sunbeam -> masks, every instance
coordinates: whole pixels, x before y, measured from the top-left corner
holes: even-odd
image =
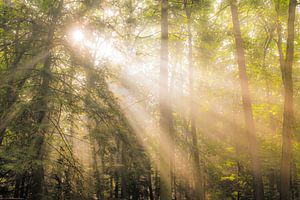
[[[146,0],[46,0],[5,0],[0,3],[0,199],[55,200],[100,200],[104,199],[159,200],[271,199],[296,200],[300,195],[300,146],[298,133],[300,129],[300,83],[300,58],[299,54],[300,32],[299,3],[295,0],[280,1],[194,0],[173,1],[169,0],[154,1]]]

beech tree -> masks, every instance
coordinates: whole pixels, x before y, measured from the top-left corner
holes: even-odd
[[[258,155],[258,147],[257,140],[255,134],[255,127],[253,117],[252,104],[249,89],[248,83],[248,79],[246,73],[246,66],[245,55],[243,47],[243,39],[242,41],[238,15],[237,2],[235,1],[230,1],[230,6],[232,15],[233,29],[235,38],[236,48],[237,61],[239,69],[239,75],[243,104],[243,109],[245,118],[246,128],[246,132],[248,137],[249,143],[249,150],[253,167],[252,168],[254,187],[254,199],[264,199],[263,184],[262,179],[260,159]]]

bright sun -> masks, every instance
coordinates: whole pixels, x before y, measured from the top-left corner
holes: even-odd
[[[108,59],[114,62],[115,63],[120,63],[124,61],[124,57],[120,51],[116,48],[111,40],[107,38],[101,37],[101,35],[96,33],[89,34],[87,35],[91,35],[94,37],[87,37],[82,29],[78,28],[73,28],[70,33],[70,37],[71,41],[73,41],[74,45],[79,45],[83,48],[82,50],[88,51],[94,56],[95,62],[95,63],[99,63],[100,61],[104,59]]]
[[[72,33],[72,37],[75,42],[80,42],[84,39],[84,35],[82,31],[78,29],[74,30]]]

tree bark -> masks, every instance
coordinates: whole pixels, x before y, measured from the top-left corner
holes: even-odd
[[[127,183],[127,167],[126,163],[127,159],[126,152],[126,146],[124,142],[125,141],[121,141],[120,143],[121,147],[121,164],[122,166],[120,170],[121,178],[121,197],[122,199],[126,199],[128,198]]]
[[[256,135],[255,127],[252,110],[252,104],[249,91],[248,80],[246,72],[246,67],[245,56],[239,21],[237,4],[236,0],[230,0],[230,6],[232,15],[233,29],[235,40],[237,61],[239,72],[239,76],[242,96],[244,115],[246,126],[246,132],[248,137],[249,143],[249,151],[252,163],[253,184],[254,190],[254,196],[255,200],[263,200],[264,198],[263,184],[261,170],[261,165],[259,157],[258,144],[255,133]]]
[[[293,92],[292,68],[294,56],[294,31],[295,13],[297,2],[296,0],[290,0],[289,5],[288,27],[287,32],[288,32],[286,52],[286,58],[284,64],[283,74],[284,80],[284,105],[283,122],[282,145],[282,153],[280,175],[280,200],[289,200],[290,180],[291,170],[292,148],[291,150],[292,142],[292,136],[294,123]]]
[[[169,94],[168,87],[168,0],[161,0],[161,41],[160,64],[160,71],[159,98],[160,120],[161,139],[160,144],[160,200],[168,200],[172,199],[172,194],[171,185],[172,179],[171,170],[172,172],[171,163],[171,147],[172,139],[171,141],[170,112],[169,98],[168,95]]]
[[[149,196],[150,200],[154,200],[154,193],[152,185],[152,181],[151,168],[151,164],[149,163],[148,173],[147,177],[148,175],[147,179],[148,177],[148,183],[149,187],[148,185],[149,192]]]

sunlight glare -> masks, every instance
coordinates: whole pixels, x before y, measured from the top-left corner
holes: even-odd
[[[80,42],[84,40],[84,36],[83,32],[79,29],[77,29],[73,31],[72,36],[73,40],[76,42]]]

